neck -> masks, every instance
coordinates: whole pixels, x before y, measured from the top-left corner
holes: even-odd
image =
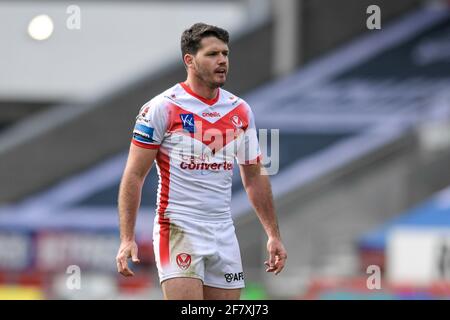
[[[198,95],[209,100],[213,99],[217,96],[218,88],[212,88],[208,87],[205,83],[191,75],[188,75],[187,79],[185,83],[190,89]]]

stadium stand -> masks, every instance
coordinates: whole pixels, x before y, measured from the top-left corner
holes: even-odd
[[[275,279],[266,276],[263,269],[265,243],[262,229],[250,207],[236,170],[233,179],[233,213],[243,254],[248,286],[245,297],[320,299],[349,299],[440,298],[449,294],[442,282],[434,283],[424,291],[387,282],[381,291],[368,291],[366,267],[371,264],[380,265],[385,272],[384,229],[362,236],[371,230],[419,203],[450,184],[450,172],[445,170],[450,159],[450,143],[445,137],[450,127],[449,66],[445,53],[450,25],[449,9],[424,7],[397,18],[420,2],[405,1],[404,6],[391,4],[387,15],[393,22],[383,27],[383,32],[369,34],[348,26],[327,37],[317,37],[317,43],[308,45],[300,62],[311,61],[291,74],[273,81],[270,68],[260,68],[276,54],[269,40],[276,23],[263,14],[250,26],[235,25],[237,36],[233,43],[233,72],[228,89],[242,95],[254,109],[258,128],[267,129],[269,144],[262,149],[277,173],[271,177],[281,229],[289,254],[288,268]],[[169,64],[167,68],[142,74],[136,79],[131,77],[91,101],[57,106],[0,132],[0,154],[2,181],[15,181],[6,188],[2,184],[0,215],[0,242],[8,244],[0,248],[0,283],[20,284],[26,287],[45,289],[23,293],[36,298],[160,298],[152,253],[151,232],[156,190],[156,173],[153,169],[146,182],[137,227],[142,264],[136,267],[138,276],[130,282],[116,276],[113,261],[118,246],[116,200],[134,116],[142,103],[166,86],[183,78],[182,65]],[[88,286],[81,292],[64,290],[66,265],[77,264],[87,271]],[[306,26],[313,28],[321,4],[304,0],[303,12],[307,19]],[[41,130],[32,141],[19,131],[28,126]],[[61,158],[49,159],[52,149],[65,151]],[[351,5],[344,16],[365,5],[350,1]],[[304,44],[312,43],[314,36],[305,31]],[[245,54],[256,49],[260,54],[253,57]],[[442,276],[447,276],[447,267],[441,267]],[[17,134],[15,146],[8,141]],[[334,11],[332,6],[319,14]],[[315,36],[327,32],[319,28]],[[26,165],[31,157],[34,166]],[[58,124],[45,127],[53,120]],[[8,287],[9,295],[16,289]],[[111,117],[104,121],[106,112]],[[260,140],[266,132],[260,131]]]

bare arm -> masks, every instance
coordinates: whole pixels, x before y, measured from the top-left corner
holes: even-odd
[[[282,243],[276,216],[273,204],[273,200],[270,182],[268,176],[262,174],[263,167],[259,164],[252,165],[240,165],[241,178],[249,199],[268,237],[267,248],[269,256],[269,260],[264,263],[269,267],[265,270],[268,272],[275,272],[276,275],[283,269],[287,258],[287,253]]]
[[[120,231],[120,238],[121,242],[116,260],[118,271],[125,276],[132,276],[133,272],[128,267],[127,259],[131,257],[133,262],[139,262],[137,255],[138,252],[135,240],[135,225],[138,211],[141,199],[142,187],[146,177],[156,157],[158,149],[144,149],[131,144],[127,162],[121,182],[119,190],[118,204]]]

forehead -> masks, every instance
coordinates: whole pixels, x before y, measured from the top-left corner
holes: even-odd
[[[203,38],[200,43],[200,46],[199,51],[219,51],[228,50],[228,46],[226,43],[219,39],[214,36],[210,36]]]

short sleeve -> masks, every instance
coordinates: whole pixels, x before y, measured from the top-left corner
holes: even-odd
[[[237,156],[236,154],[238,164],[255,164],[261,162],[261,154],[255,123],[254,115],[250,108],[248,108],[248,124],[240,141],[238,145]]]
[[[142,106],[136,118],[135,126],[133,132],[132,143],[140,147],[151,149],[157,149],[163,141],[164,136],[167,129],[167,115],[163,103],[156,103],[152,100]]]

